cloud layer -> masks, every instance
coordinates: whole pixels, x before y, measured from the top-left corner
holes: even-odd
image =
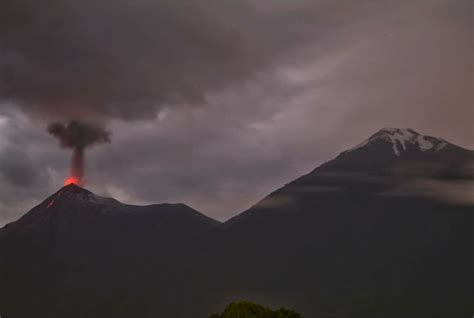
[[[111,0],[96,1],[52,0],[31,3],[15,0],[4,0],[0,5],[0,50],[2,57],[0,61],[0,97],[14,102],[26,112],[48,116],[58,116],[77,119],[94,117],[117,118],[128,120],[139,118],[153,118],[163,105],[170,106],[200,104],[204,103],[206,94],[220,90],[248,79],[272,63],[274,57],[288,51],[292,42],[291,35],[303,36],[303,32],[298,32],[299,25],[288,24],[286,28],[280,27],[278,36],[272,35],[276,17],[259,9],[259,5],[250,1],[225,1],[209,0],[192,3],[184,0],[143,0],[139,1]]]

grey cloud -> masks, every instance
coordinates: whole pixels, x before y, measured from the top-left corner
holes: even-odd
[[[56,181],[62,170],[66,169],[67,163],[58,152],[53,150],[58,149],[49,137],[44,134],[44,128],[33,124],[29,118],[17,113],[11,113],[7,114],[0,112],[0,224],[12,221],[41,201],[58,188]]]
[[[298,203],[295,199],[294,197],[290,196],[279,195],[275,195],[269,197],[262,201],[257,204],[256,206],[260,208],[269,209],[287,207],[292,207],[294,208]]]
[[[469,206],[474,206],[474,182],[471,180],[465,180],[449,181],[425,178],[421,178],[402,185],[396,189],[382,194],[380,195],[391,196],[412,196],[425,197],[436,200],[440,202]]]
[[[0,178],[3,182],[10,183],[15,186],[30,187],[38,186],[40,179],[40,171],[36,170],[34,164],[31,160],[18,150],[13,148],[2,149],[2,156],[0,159]]]
[[[49,0],[28,3],[16,0],[4,0],[0,6],[0,98],[17,102],[18,106],[31,113],[77,120],[95,117],[130,119],[153,118],[162,106],[205,104],[206,95],[226,88],[240,85],[244,81],[255,78],[256,74],[288,58],[288,53],[297,51],[311,43],[326,42],[317,49],[313,46],[310,55],[314,58],[323,55],[337,40],[339,30],[349,26],[362,18],[360,14],[369,1],[362,1],[360,6],[345,0],[335,4],[326,0],[309,2],[299,1],[292,6],[279,1],[224,1],[211,0],[192,2],[182,0],[98,1]],[[308,57],[308,52],[302,52],[299,58]]]
[[[202,104],[206,93],[215,91],[251,77],[268,63],[277,50],[273,43],[260,44],[265,38],[261,31],[255,6],[246,1],[232,1],[224,2],[211,0],[198,2],[178,1],[96,1],[48,0],[40,2],[26,2],[15,0],[5,0],[0,5],[0,98],[13,101],[28,112],[70,119],[80,119],[98,117],[130,119],[141,118],[153,118],[162,105]]]
[[[24,109],[30,112],[76,119],[93,116],[116,117],[127,119],[153,117],[158,106],[165,103],[202,102],[204,92],[220,88],[235,80],[249,76],[260,63],[258,55],[247,56],[247,43],[232,24],[234,11],[245,11],[244,7],[235,3],[225,7],[216,1],[193,3],[186,1],[92,1],[50,0],[39,2],[26,2],[14,0],[5,0],[0,6],[0,50],[2,57],[0,64],[1,98],[18,102]]]

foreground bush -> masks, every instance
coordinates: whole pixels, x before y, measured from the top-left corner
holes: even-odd
[[[275,311],[267,307],[250,302],[246,301],[242,301],[240,302],[234,302],[229,304],[221,314],[213,314],[208,318],[301,318],[300,314],[292,310],[284,308],[279,309]]]

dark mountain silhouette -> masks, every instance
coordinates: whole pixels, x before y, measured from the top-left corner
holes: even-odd
[[[0,310],[2,317],[123,317],[128,316],[145,317],[148,305],[143,302],[144,289],[148,286],[149,277],[153,277],[159,280],[153,295],[162,301],[173,298],[175,294],[170,288],[179,278],[180,273],[173,270],[175,262],[182,261],[182,255],[193,240],[219,223],[182,204],[164,204],[145,206],[124,205],[113,199],[99,197],[90,192],[75,185],[67,185],[17,221],[7,225],[0,231],[1,279]]]
[[[221,272],[214,272],[218,285],[213,289],[219,291],[215,298],[252,294],[256,301],[295,308],[306,317],[463,317],[471,315],[472,283],[472,234],[474,203],[472,196],[474,152],[460,148],[443,140],[420,135],[410,129],[382,129],[366,141],[269,195],[250,209],[230,220],[217,229],[219,240],[209,239],[207,245],[224,252],[213,252],[213,262]]]
[[[472,313],[472,235],[474,204],[472,197],[474,153],[438,138],[421,135],[410,129],[386,129],[373,135],[369,139],[269,195],[247,211],[222,224],[216,222],[183,205],[128,206],[111,199],[102,198],[76,186],[65,187],[21,218],[0,230],[0,314],[5,317],[206,317],[212,312],[219,312],[231,300],[249,299],[274,307],[288,306],[308,317],[470,317]]]

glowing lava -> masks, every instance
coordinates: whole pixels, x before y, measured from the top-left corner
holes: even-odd
[[[72,176],[68,178],[64,181],[64,185],[66,186],[71,184],[80,185],[80,180],[77,178]]]

